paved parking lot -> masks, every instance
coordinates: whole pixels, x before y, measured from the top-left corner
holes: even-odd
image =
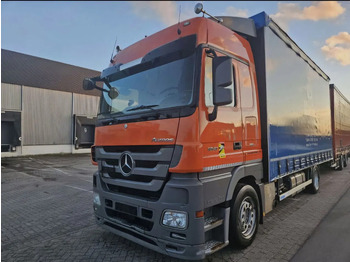
[[[89,155],[52,155],[15,158],[3,158],[1,164],[1,220],[2,261],[177,261],[179,260],[162,255],[103,230],[95,224],[92,206],[92,174],[97,168],[90,164]],[[253,244],[245,250],[239,250],[228,247],[208,257],[205,261],[289,261],[300,248],[320,222],[348,189],[350,185],[350,167],[342,171],[333,171],[327,168],[321,169],[321,191],[315,195],[304,193],[299,194],[282,202],[270,213],[265,218],[264,224],[260,226],[257,236]]]

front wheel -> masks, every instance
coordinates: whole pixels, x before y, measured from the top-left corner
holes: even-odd
[[[249,185],[239,184],[235,195],[234,202],[233,206],[231,206],[230,233],[230,242],[234,245],[236,245],[244,248],[249,246],[253,241],[256,235],[258,229],[259,219],[259,202],[257,194],[253,187]]]
[[[319,190],[320,187],[319,182],[320,181],[319,168],[320,167],[316,166],[311,168],[310,178],[312,179],[312,183],[308,186],[308,191],[313,194],[316,194]]]

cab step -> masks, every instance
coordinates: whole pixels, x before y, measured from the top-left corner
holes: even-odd
[[[213,253],[223,248],[228,245],[228,241],[227,243],[214,240],[211,240],[205,243],[205,254],[208,255]]]
[[[205,232],[206,232],[221,225],[222,225],[224,220],[222,219],[217,218],[219,217],[209,217],[205,219],[204,224],[204,228]]]

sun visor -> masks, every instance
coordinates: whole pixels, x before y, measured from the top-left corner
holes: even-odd
[[[182,56],[184,57],[193,53],[195,49],[196,45],[197,38],[196,35],[190,35],[185,37],[184,37],[164,45],[154,50],[153,50],[144,56],[142,60],[142,63],[146,62],[151,61],[159,57],[168,56],[166,55],[171,55],[180,51],[182,52]]]

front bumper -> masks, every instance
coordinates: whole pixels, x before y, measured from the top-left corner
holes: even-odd
[[[106,229],[114,233],[148,248],[167,255],[183,259],[199,260],[205,258],[205,242],[204,221],[204,217],[196,218],[196,211],[204,210],[203,202],[203,185],[198,179],[196,174],[172,174],[170,180],[165,184],[160,197],[157,201],[152,201],[119,193],[109,192],[104,188],[98,172],[94,173],[94,192],[100,194],[101,206],[94,204],[94,209],[97,223]],[[186,229],[179,229],[167,227],[162,225],[162,213],[167,209],[182,211],[188,214],[188,224]]]

